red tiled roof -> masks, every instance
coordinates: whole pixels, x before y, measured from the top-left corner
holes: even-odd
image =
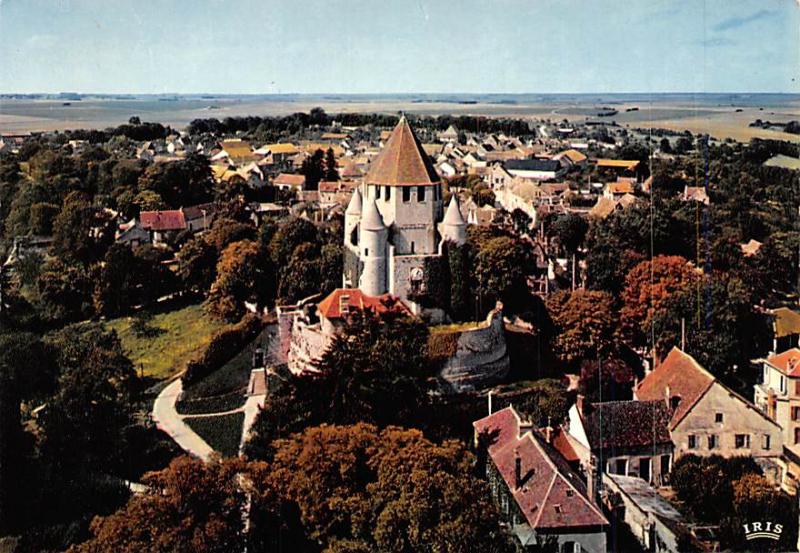
[[[187,228],[186,221],[182,210],[167,210],[163,211],[144,211],[140,213],[140,219],[142,227],[149,230],[158,231],[167,231],[182,230]]]
[[[773,355],[768,358],[767,362],[778,369],[787,376],[796,377],[800,376],[800,349],[795,347],[783,352],[779,354]]]
[[[295,174],[281,173],[274,179],[273,184],[278,185],[283,184],[293,186],[302,187],[305,183],[305,176],[301,174]]]
[[[405,118],[402,117],[389,138],[385,147],[371,164],[365,179],[366,184],[409,186],[414,185],[431,185],[440,181],[439,177],[418,139]]]
[[[666,357],[639,385],[636,390],[636,397],[640,400],[656,400],[667,401],[667,387],[671,398],[676,396],[681,399],[673,413],[669,429],[673,430],[677,425],[711,386],[716,379],[707,371],[692,357],[679,349],[675,346]]]
[[[330,319],[343,318],[342,305],[353,311],[369,310],[378,315],[389,313],[405,314],[411,316],[412,312],[400,299],[388,293],[380,296],[368,296],[359,289],[343,289],[335,290],[319,303],[318,308],[320,316]]]
[[[339,181],[320,181],[318,185],[318,190],[321,192],[335,192],[339,190]]]
[[[585,486],[557,451],[539,439],[531,432],[526,432],[520,437],[520,421],[514,409],[509,407],[473,423],[476,432],[489,438],[487,445],[489,455],[530,526],[535,529],[560,529],[608,525],[607,520],[587,496]],[[521,481],[519,487],[517,480],[517,459],[519,459]]]

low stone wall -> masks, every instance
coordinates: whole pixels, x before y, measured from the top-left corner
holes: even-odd
[[[333,335],[322,331],[320,323],[308,325],[295,318],[294,324],[292,325],[287,364],[290,371],[296,375],[315,371],[314,362],[320,359],[329,346],[333,339]]]
[[[442,366],[439,375],[446,388],[453,392],[462,392],[471,391],[487,387],[497,383],[505,377],[510,369],[510,362],[506,346],[502,309],[502,305],[498,303],[497,307],[489,313],[485,321],[475,328],[461,331],[432,334],[431,346],[436,346],[439,351],[433,353],[441,360]]]

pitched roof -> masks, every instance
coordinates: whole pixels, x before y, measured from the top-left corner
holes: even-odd
[[[586,160],[587,156],[580,152],[574,149],[569,149],[560,153],[557,157],[567,157],[571,162],[576,163],[580,163]]]
[[[183,210],[164,210],[162,211],[144,211],[140,213],[140,219],[142,227],[149,230],[158,231],[165,231],[182,230],[187,228]]]
[[[290,143],[277,143],[275,144],[268,144],[259,148],[258,152],[263,152],[267,151],[273,154],[294,154],[300,151],[294,144]]]
[[[674,429],[683,418],[712,385],[716,379],[692,357],[674,346],[666,357],[638,386],[636,390],[636,397],[640,400],[654,400],[667,401],[667,390],[671,399],[677,396],[680,400],[672,415],[670,429]]]
[[[795,347],[778,354],[770,356],[767,360],[768,363],[775,367],[788,376],[795,377],[800,376],[800,349]]]
[[[635,169],[639,164],[639,160],[627,160],[605,159],[598,159],[596,163],[598,167],[617,168],[621,168],[629,170]]]
[[[444,217],[443,222],[445,225],[456,226],[465,226],[466,224],[459,208],[455,193],[453,194],[450,201]]]
[[[634,186],[632,182],[628,181],[618,181],[616,182],[611,182],[606,185],[606,189],[610,192],[614,194],[625,194],[634,192]]]
[[[359,189],[355,188],[354,190],[347,208],[346,209],[346,214],[360,214],[362,210],[362,196]]]
[[[362,230],[382,230],[386,228],[382,217],[377,207],[375,198],[368,198],[363,206],[363,213],[360,224]]]
[[[330,319],[340,319],[350,311],[361,311],[368,310],[377,315],[392,313],[411,316],[412,312],[400,299],[388,293],[378,296],[368,296],[359,289],[341,289],[335,290],[318,304],[318,311],[320,316]]]
[[[475,431],[488,440],[487,447],[490,458],[505,482],[530,527],[536,529],[560,529],[607,525],[608,521],[588,497],[585,486],[566,461],[551,446],[528,430],[520,436],[521,421],[511,406],[473,423]],[[521,483],[517,481],[517,459],[519,459]]]
[[[775,334],[776,338],[779,338],[791,335],[800,334],[800,313],[791,309],[785,307],[781,307],[773,310],[772,312],[775,317]]]
[[[392,132],[385,147],[371,164],[364,181],[369,184],[404,186],[419,185],[431,185],[441,181],[422,146],[405,117],[402,117]]]
[[[669,424],[672,412],[663,398],[649,401],[616,401],[591,404],[582,416],[588,440],[592,449],[600,450],[614,448],[640,447],[671,443]]]
[[[273,185],[286,185],[298,187],[301,187],[305,185],[305,176],[301,174],[296,174],[280,173],[273,181]]]
[[[762,245],[762,243],[752,238],[751,240],[744,244],[740,245],[742,251],[745,257],[750,257],[754,255],[758,252]]]
[[[513,159],[505,162],[505,168],[509,171],[546,171],[555,172],[562,168],[558,161],[550,159],[540,159],[534,158],[532,159]]]
[[[211,203],[206,203],[204,204],[200,204],[183,208],[184,217],[187,221],[192,220],[199,219],[205,216],[206,217],[212,216],[216,210],[215,204]]]
[[[249,143],[245,141],[237,140],[231,141],[224,141],[220,144],[223,150],[227,153],[230,158],[235,159],[249,158],[253,156],[254,153]]]

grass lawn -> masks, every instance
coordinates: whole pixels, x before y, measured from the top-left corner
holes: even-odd
[[[173,310],[153,313],[152,317],[147,321],[148,335],[144,336],[134,331],[134,317],[124,317],[106,322],[106,326],[117,331],[123,346],[138,371],[142,369],[145,377],[157,379],[165,379],[183,370],[187,362],[200,352],[209,342],[214,332],[223,327],[224,323],[216,320],[207,315],[200,304],[196,304]]]
[[[225,457],[237,457],[244,423],[244,412],[239,412],[228,415],[207,417],[188,418],[183,421],[216,451]]]
[[[178,404],[179,413],[188,412],[193,408],[187,406],[190,402],[203,398],[214,398],[218,396],[226,396],[240,391],[240,406],[246,400],[243,394],[248,384],[252,365],[252,357],[253,351],[258,345],[263,345],[271,339],[275,339],[277,332],[277,325],[269,325],[249,344],[223,366],[203,379],[185,388],[181,400]],[[238,406],[226,402],[225,405],[230,409]]]

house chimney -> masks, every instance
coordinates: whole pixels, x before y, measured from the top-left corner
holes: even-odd
[[[548,424],[549,425],[545,427],[544,431],[545,439],[548,444],[552,444],[553,433],[554,429]]]
[[[583,415],[584,411],[584,401],[585,399],[583,395],[579,393],[576,398],[576,406],[579,414]]]
[[[599,477],[596,462],[596,458],[590,454],[589,457],[589,464],[587,468],[587,491],[590,501],[597,506],[597,499],[599,488]]]

